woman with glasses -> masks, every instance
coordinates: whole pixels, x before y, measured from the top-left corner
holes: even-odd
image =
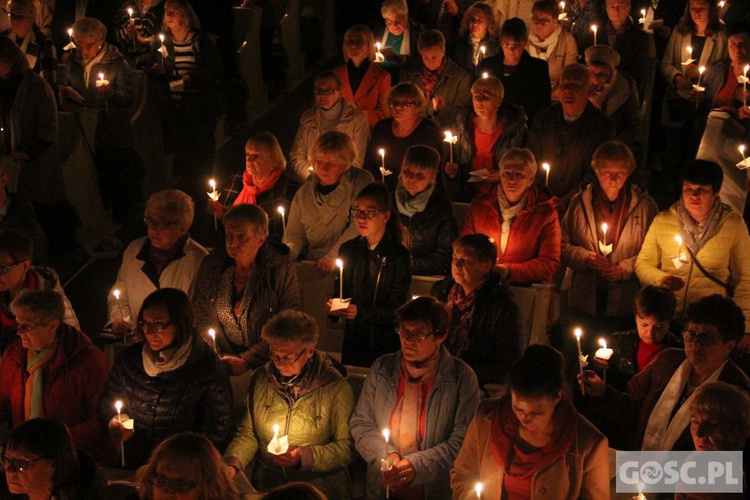
[[[551,104],[551,84],[548,63],[540,58],[532,57],[526,49],[528,38],[528,29],[525,23],[519,18],[512,18],[505,21],[500,31],[500,38],[501,52],[495,56],[484,59],[479,68],[479,72],[482,76],[485,72],[500,79],[505,87],[505,99],[509,102],[523,107],[530,125],[537,113]]]
[[[446,306],[433,297],[417,297],[396,310],[396,326],[401,348],[398,352],[380,357],[371,367],[350,422],[357,450],[368,465],[367,472],[366,499],[382,499],[386,487],[393,498],[451,499],[449,472],[461,446],[469,423],[479,402],[480,394],[476,376],[467,364],[451,355],[444,345],[449,331],[450,315]],[[383,429],[389,429],[391,439],[384,446]]]
[[[132,471],[146,463],[153,449],[166,438],[181,432],[191,431],[204,435],[221,451],[229,438],[232,403],[232,393],[227,374],[221,365],[217,354],[195,329],[195,313],[188,297],[183,291],[171,288],[162,288],[147,296],[139,312],[137,326],[145,341],[131,345],[117,357],[110,372],[106,391],[99,404],[99,417],[116,443],[124,449],[124,468]]]
[[[500,79],[492,76],[475,81],[471,88],[472,106],[465,107],[458,117],[454,131],[458,138],[454,148],[454,162],[446,162],[444,173],[444,187],[446,194],[452,201],[469,202],[477,195],[489,192],[499,181],[499,174],[497,168],[503,155],[508,149],[521,147],[525,144],[528,132],[526,124],[526,115],[521,107],[506,100],[504,86]]]
[[[716,294],[731,297],[742,310],[745,316],[745,332],[750,334],[750,239],[747,228],[741,216],[721,201],[719,195],[724,175],[720,166],[714,162],[703,160],[693,160],[682,169],[681,183],[682,195],[679,201],[655,217],[649,229],[635,263],[635,271],[641,283],[664,286],[674,291],[677,299],[676,318],[682,317],[687,304],[707,295]],[[746,336],[739,342],[738,351],[745,353],[750,347],[750,337]]]
[[[531,56],[547,61],[553,100],[559,100],[558,89],[563,70],[567,66],[576,62],[578,58],[578,48],[574,37],[560,25],[558,18],[561,13],[560,4],[555,0],[538,0],[532,6],[532,28],[526,49]]]
[[[77,451],[69,430],[60,420],[51,418],[34,418],[14,428],[5,438],[0,461],[5,472],[5,479],[0,486],[0,498],[27,498],[33,500],[47,500],[53,498],[91,500],[101,498],[106,482],[92,457],[85,452]]]
[[[572,279],[567,296],[572,323],[579,323],[591,331],[609,333],[633,328],[632,304],[634,296],[641,286],[635,274],[635,262],[648,229],[659,208],[647,192],[628,180],[636,167],[631,150],[623,142],[611,141],[600,145],[594,153],[591,163],[596,179],[573,197],[562,222],[562,263],[571,269]]]
[[[319,333],[316,321],[304,312],[289,310],[278,314],[263,326],[262,337],[270,347],[271,361],[256,370],[250,380],[246,411],[235,435],[224,454],[224,460],[230,476],[243,475],[246,468],[255,489],[267,492],[281,485],[294,482],[309,483],[322,491],[328,499],[348,499],[352,497],[352,487],[348,467],[355,454],[349,423],[354,404],[352,388],[347,381],[345,368],[329,355],[316,349]],[[287,445],[277,450],[278,440]]]
[[[453,61],[469,73],[475,78],[480,77],[479,65],[484,58],[493,56],[499,53],[500,49],[498,34],[499,30],[490,5],[484,2],[474,2],[466,11],[462,19],[458,33],[459,37],[456,43],[452,56]]]
[[[286,245],[268,240],[268,216],[258,205],[242,204],[231,208],[224,216],[225,244],[214,249],[201,264],[194,299],[198,330],[208,342],[215,344],[218,353],[223,354],[222,361],[235,376],[264,364],[268,360],[267,345],[261,338],[261,327],[274,315],[285,308],[300,309],[300,295],[295,267],[288,259],[289,250]],[[215,337],[211,339],[208,334],[209,329],[214,329]]]
[[[704,297],[690,304],[685,313],[685,325],[682,335],[685,345],[684,349],[667,349],[652,363],[630,381],[624,393],[606,385],[594,371],[585,371],[583,380],[579,379],[588,395],[589,405],[604,420],[628,428],[632,440],[628,449],[648,451],[695,450],[695,444],[691,436],[691,407],[696,397],[696,390],[711,382],[719,381],[731,384],[746,393],[750,393],[750,378],[728,357],[731,351],[744,336],[746,319],[741,309],[731,300],[716,294]]]
[[[381,43],[381,51],[386,59],[379,65],[391,74],[392,81],[399,81],[401,68],[410,57],[418,57],[418,42],[423,26],[409,19],[409,8],[406,0],[383,0],[380,10],[384,23],[375,33],[375,41]]]
[[[510,284],[528,284],[532,282],[552,283],[560,261],[560,243],[561,233],[555,198],[544,188],[534,182],[537,174],[537,162],[529,149],[510,148],[502,157],[499,165],[500,183],[492,188],[489,193],[477,197],[472,201],[460,234],[483,233],[491,238],[497,247],[498,258],[495,268]]]
[[[342,360],[343,364],[368,367],[381,355],[398,350],[398,340],[393,331],[393,315],[396,308],[406,302],[411,281],[411,257],[402,244],[402,234],[398,218],[393,212],[390,192],[381,184],[373,183],[362,190],[355,199],[351,211],[353,222],[360,236],[348,241],[341,246],[338,256],[343,261],[343,299],[351,299],[346,308],[333,310],[331,299],[326,304],[329,314],[345,320]]]
[[[440,130],[434,122],[425,118],[426,110],[426,100],[424,94],[417,85],[406,82],[402,82],[392,88],[388,95],[388,102],[391,112],[391,117],[381,120],[374,126],[368,145],[367,155],[365,161],[365,168],[370,171],[375,179],[382,180],[391,191],[395,190],[398,180],[402,160],[408,148],[414,145],[423,145],[432,147],[438,151],[442,150],[442,135]],[[385,175],[381,170],[381,166],[390,174]],[[381,149],[384,154],[380,154]]]
[[[172,436],[160,443],[152,453],[148,463],[137,475],[138,487],[141,500],[159,500],[173,498],[188,500],[209,500],[214,499],[237,500],[241,498],[234,483],[228,473],[216,448],[205,436],[191,432],[183,432]]]
[[[371,129],[379,121],[391,115],[388,103],[388,93],[391,87],[391,75],[375,63],[375,47],[372,33],[369,28],[363,25],[355,25],[347,30],[344,36],[343,49],[345,65],[333,69],[342,82],[341,95],[344,100],[353,104],[367,115],[368,121]]]
[[[164,190],[152,194],[146,202],[144,220],[147,230],[147,236],[134,239],[124,251],[117,278],[108,296],[108,323],[114,333],[121,336],[139,332],[134,329],[134,320],[138,315],[144,299],[159,288],[178,288],[192,297],[201,261],[208,253],[206,249],[190,238],[188,232],[194,218],[194,202],[188,195],[178,190]]]

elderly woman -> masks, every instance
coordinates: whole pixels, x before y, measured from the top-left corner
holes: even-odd
[[[232,476],[242,472],[252,462],[251,478],[254,486],[261,491],[268,491],[282,484],[297,481],[307,482],[318,488],[329,498],[346,499],[352,496],[351,481],[347,467],[354,457],[354,450],[349,423],[354,404],[352,389],[347,381],[344,367],[327,354],[316,350],[319,334],[317,323],[306,313],[291,310],[282,312],[269,321],[263,328],[262,337],[270,345],[271,361],[256,370],[251,377],[247,399],[247,411],[224,455],[224,459]],[[284,450],[277,450],[278,438],[288,438],[288,447]]]
[[[504,383],[506,373],[511,363],[518,359],[528,343],[528,332],[520,310],[505,281],[499,272],[494,269],[497,258],[497,248],[487,235],[480,234],[471,234],[459,237],[453,244],[452,277],[436,283],[432,290],[432,295],[446,302],[451,312],[452,319],[449,333],[446,339],[446,346],[452,354],[468,363],[476,373],[481,387],[488,383],[499,384]]]
[[[402,242],[412,256],[412,274],[417,275],[445,275],[450,268],[451,256],[450,246],[458,234],[452,206],[440,189],[436,189],[437,175],[441,166],[440,153],[429,146],[417,145],[408,148],[403,158],[398,184],[394,193],[395,205],[403,230],[404,237]]]
[[[343,50],[345,65],[333,69],[342,82],[341,95],[344,100],[353,104],[367,115],[368,122],[371,129],[378,121],[390,116],[390,108],[388,104],[388,93],[391,87],[391,75],[375,63],[375,47],[372,33],[369,28],[363,25],[355,25],[346,31],[343,42]]]
[[[750,396],[736,387],[725,382],[716,381],[704,384],[697,390],[690,406],[690,430],[695,449],[699,451],[720,451],[743,450],[750,435]],[[676,499],[683,498],[678,495]]]
[[[560,6],[556,0],[539,0],[533,3],[532,12],[532,28],[526,49],[529,55],[543,60],[547,62],[553,100],[559,100],[558,89],[563,69],[567,66],[576,62],[578,58],[578,50],[575,39],[568,31],[564,30],[558,19],[561,13]]]
[[[690,408],[696,396],[696,390],[704,384],[716,381],[726,382],[746,393],[750,392],[750,378],[727,356],[743,336],[745,320],[741,309],[729,299],[716,295],[708,295],[691,304],[685,313],[685,330],[681,333],[685,344],[684,349],[668,349],[628,383],[626,392],[619,392],[610,386],[606,386],[596,373],[587,370],[581,382],[587,394],[593,397],[589,402],[603,420],[631,428],[632,441],[628,449],[640,449],[644,451],[683,451],[695,449],[690,430]]]
[[[138,472],[139,491],[143,500],[159,500],[176,494],[180,498],[237,500],[241,498],[222,461],[221,456],[212,443],[205,436],[191,432],[182,432],[168,438],[157,446],[151,456],[147,465]]]
[[[385,25],[375,32],[375,41],[381,43],[381,50],[386,60],[379,65],[391,74],[392,81],[399,81],[402,64],[410,57],[418,57],[418,42],[423,26],[409,20],[409,10],[406,0],[383,0],[380,11]]]
[[[350,209],[355,196],[367,185],[374,180],[369,172],[351,166],[357,154],[351,138],[343,132],[331,131],[320,135],[314,144],[310,156],[314,167],[312,180],[306,182],[297,192],[293,200],[283,241],[290,249],[290,260],[301,258],[314,261],[317,269],[324,273],[331,273],[335,268],[335,259],[341,244],[357,235],[355,224],[350,224]]]
[[[50,290],[22,292],[10,305],[18,326],[19,341],[8,348],[0,361],[0,423],[12,428],[30,419],[41,417],[57,418],[67,425],[71,432],[76,448],[90,453],[100,460],[112,458],[107,452],[113,451],[102,434],[97,417],[97,405],[105,389],[108,367],[103,353],[79,330],[63,323],[65,309],[62,297],[57,292]]]
[[[288,308],[300,309],[300,295],[295,267],[288,259],[288,249],[284,244],[268,241],[268,216],[258,205],[244,205],[233,206],[223,217],[226,238],[225,245],[214,249],[201,264],[194,301],[196,311],[198,331],[207,336],[208,329],[214,329],[217,351],[226,355],[222,359],[236,376],[267,362],[267,345],[261,341],[261,328],[275,313]]]
[[[478,1],[472,4],[466,11],[461,21],[460,28],[458,32],[459,38],[456,42],[452,56],[455,63],[471,74],[476,79],[479,75],[479,65],[484,58],[493,56],[501,52],[498,37],[499,30],[492,11],[492,7],[488,3]]]
[[[265,211],[269,219],[269,238],[274,241],[281,241],[284,233],[284,218],[288,213],[292,200],[298,189],[299,185],[286,170],[287,163],[276,137],[268,132],[263,132],[248,139],[245,146],[245,171],[234,175],[223,185],[230,186],[222,191],[218,201],[208,200],[208,212],[219,220],[231,206],[242,204],[257,204]],[[280,207],[284,213],[279,212]]]
[[[563,359],[559,352],[546,345],[534,345],[529,347],[509,371],[508,393],[500,399],[490,399],[483,401],[468,428],[464,442],[451,473],[451,485],[455,498],[470,498],[477,482],[483,482],[483,498],[533,498],[537,492],[543,492],[551,498],[610,498],[607,439],[587,420],[576,411],[563,385]]]
[[[476,195],[489,192],[492,186],[499,181],[499,174],[495,168],[500,162],[502,156],[508,149],[523,147],[528,132],[524,110],[518,105],[506,102],[503,83],[498,78],[490,77],[477,80],[472,86],[471,93],[473,105],[463,109],[457,121],[455,129],[459,140],[454,147],[454,162],[445,164],[445,191],[455,201],[469,202]]]
[[[101,498],[106,483],[93,459],[87,453],[77,452],[70,432],[59,419],[35,418],[16,426],[5,438],[0,460],[5,473],[5,480],[0,488],[0,498],[11,498],[47,499],[52,498],[86,499]]]
[[[191,239],[188,232],[194,218],[194,202],[187,194],[178,190],[164,190],[152,194],[147,201],[143,220],[147,228],[147,236],[133,240],[124,251],[117,278],[108,296],[108,315],[112,330],[120,336],[132,333],[135,325],[133,320],[137,317],[144,299],[159,288],[178,288],[193,297],[199,265],[208,252],[202,245]]]
[[[721,202],[719,195],[723,178],[722,169],[716,163],[704,160],[693,160],[682,169],[682,197],[673,206],[657,215],[647,233],[635,265],[635,270],[641,283],[664,286],[674,291],[677,299],[676,317],[681,317],[687,304],[707,295],[716,294],[731,296],[744,313],[746,321],[745,332],[750,333],[750,248],[748,230],[740,215]],[[745,351],[750,347],[750,339],[744,336],[740,344],[740,350]]]
[[[647,192],[628,181],[635,168],[635,160],[628,146],[618,141],[610,141],[597,148],[591,160],[596,179],[581,192],[573,197],[562,222],[562,263],[572,269],[573,276],[568,294],[568,307],[574,319],[598,331],[610,332],[630,329],[633,321],[632,312],[633,297],[640,287],[635,271],[635,262],[648,228],[658,211],[657,205]]]
[[[29,68],[40,75],[54,88],[57,82],[57,54],[53,40],[41,30],[35,21],[37,17],[37,3],[33,0],[10,0],[6,5],[5,9],[10,21],[10,27],[0,35],[8,38],[16,43],[27,58]]]
[[[400,307],[396,312],[397,327],[401,348],[398,352],[380,357],[371,368],[350,423],[357,450],[368,465],[366,490],[368,499],[382,498],[386,486],[395,498],[411,498],[450,499],[451,495],[448,474],[462,444],[467,427],[479,402],[479,388],[476,376],[468,365],[451,355],[443,345],[448,335],[450,320],[448,308],[433,297],[419,297]],[[385,458],[382,431],[389,428],[391,439],[387,444]],[[387,464],[385,471],[382,465],[384,459]]]
[[[539,58],[532,57],[526,49],[528,41],[528,29],[525,23],[519,18],[512,18],[504,22],[499,35],[502,51],[495,56],[484,59],[479,68],[480,73],[487,73],[500,79],[505,87],[505,101],[522,106],[530,123],[537,113],[551,104],[551,84],[548,65],[545,61]]]
[[[537,282],[552,283],[560,261],[561,250],[560,246],[561,230],[554,197],[534,182],[537,171],[537,164],[532,153],[527,149],[511,148],[500,159],[500,184],[493,187],[488,194],[480,195],[472,201],[460,234],[483,233],[491,238],[498,250],[496,269],[511,284]]]
[[[92,18],[80,18],[72,27],[77,48],[67,61],[68,73],[68,82],[61,82],[60,89],[61,96],[75,104],[99,111],[96,130],[95,147],[96,156],[95,160],[102,199],[105,208],[112,207],[112,218],[118,222],[127,223],[129,210],[140,198],[140,160],[133,147],[133,133],[130,121],[130,110],[134,97],[134,93],[128,61],[115,47],[106,42],[107,28],[99,21]]]
[[[115,441],[124,446],[125,469],[133,470],[145,464],[157,444],[172,435],[187,431],[197,432],[205,436],[219,449],[223,449],[230,434],[232,394],[228,378],[216,354],[195,330],[195,316],[189,299],[183,291],[164,287],[145,298],[138,316],[138,328],[147,341],[131,345],[117,357],[110,373],[106,392],[99,404],[99,415]],[[117,401],[122,403],[122,411],[116,408]]]
[[[393,331],[393,315],[396,308],[406,302],[411,280],[411,257],[400,241],[402,236],[398,220],[392,210],[390,193],[383,185],[374,183],[369,185],[358,194],[352,206],[351,215],[359,236],[342,244],[338,256],[343,262],[343,298],[350,298],[347,308],[333,310],[332,299],[326,303],[327,313],[345,320],[342,362],[348,365],[369,367],[378,356],[398,350],[398,343]]]
[[[450,59],[446,54],[446,42],[444,36],[439,30],[434,29],[422,32],[419,37],[419,59],[404,69],[401,81],[410,82],[420,87],[425,96],[427,104],[426,112],[428,117],[432,118],[442,127],[449,127],[453,125],[461,108],[469,103],[469,90],[471,83],[471,75]]]
[[[158,34],[162,27],[162,22],[164,14],[164,2],[160,0],[126,0],[120,7],[114,20],[114,37],[122,53],[126,55],[133,64],[138,65],[140,59],[146,59],[153,46],[159,44]]]
[[[381,179],[390,190],[395,190],[398,180],[402,160],[408,148],[414,145],[425,145],[440,151],[442,147],[442,138],[440,130],[434,122],[425,118],[426,102],[424,94],[416,84],[403,82],[393,87],[390,91],[388,97],[388,104],[391,110],[392,117],[379,121],[372,130],[365,162],[365,166],[375,178]],[[390,172],[387,176],[381,171],[381,167]],[[381,150],[385,152],[383,156],[379,155]]]
[[[708,68],[704,79],[706,92],[700,95],[703,112],[708,113],[710,109],[718,108],[729,112],[737,118],[744,120],[750,118],[750,109],[745,104],[750,95],[746,93],[746,85],[741,85],[738,81],[738,76],[743,76],[746,72],[744,68],[750,63],[750,21],[739,21],[729,27],[727,48],[728,56]]]

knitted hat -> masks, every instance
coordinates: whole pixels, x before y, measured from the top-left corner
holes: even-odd
[[[596,45],[588,47],[585,51],[585,58],[586,64],[600,64],[607,65],[613,68],[617,67],[620,62],[620,56],[616,50],[607,45]]]

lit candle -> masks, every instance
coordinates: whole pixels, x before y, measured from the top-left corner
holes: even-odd
[[[118,422],[122,425],[122,419],[121,412],[123,405],[122,401],[118,400],[115,403],[115,408],[117,412],[118,416]],[[121,441],[121,465],[124,469],[125,465],[124,442],[125,441]]]
[[[383,436],[385,440],[385,457],[384,461],[387,461],[388,453],[388,445],[390,436],[390,432],[388,428],[384,428],[382,432]],[[386,493],[385,498],[389,500],[389,488],[390,487],[386,486]],[[385,466],[388,466],[387,462]]]
[[[212,190],[211,192],[207,193],[210,198],[215,202],[218,202],[219,196],[220,196],[216,189],[217,185],[215,179],[211,178],[208,182]],[[218,230],[218,223],[216,214],[214,214],[214,222],[215,230]]]
[[[340,278],[339,297],[342,301],[343,299],[343,261],[340,259],[336,259],[335,264],[336,262],[336,266],[339,268],[340,274]]]
[[[608,225],[607,223],[603,223],[602,226],[603,238],[603,242],[606,247],[607,244],[607,235]]]
[[[678,244],[678,258],[679,258],[682,252],[682,249],[683,241],[680,235],[676,235],[675,238],[675,240]]]
[[[574,333],[576,338],[578,355],[579,372],[581,379],[581,392],[584,397],[585,395],[585,391],[583,383],[583,367],[581,363],[582,353],[580,339],[581,341],[582,332],[581,328],[575,328]]]
[[[477,499],[481,499],[481,495],[483,490],[483,485],[481,482],[477,482],[474,489],[476,494]]]
[[[599,343],[601,347],[595,352],[595,357],[607,361],[610,359],[613,354],[613,350],[607,347],[606,341],[600,338]],[[603,372],[603,381],[606,385],[607,370],[606,365]]]
[[[132,24],[134,23],[133,16],[133,12],[134,12],[132,8],[127,8],[127,12],[129,16],[129,23]]]
[[[567,15],[565,11],[565,3],[566,2],[562,1],[558,4],[560,5],[561,12],[558,16],[558,20],[565,20],[567,19]]]
[[[486,55],[486,47],[483,45],[482,45],[478,48],[480,48],[481,56],[480,61],[483,60]]]
[[[161,61],[164,65],[164,61],[167,55],[167,51],[165,47],[164,48],[164,43],[165,37],[163,33],[159,33],[158,37],[160,41],[160,46],[158,50],[161,56]]]
[[[746,147],[744,144],[739,146],[739,150],[742,156],[743,160],[743,163],[746,159],[746,157],[744,153],[746,149]]]
[[[71,50],[76,47],[75,46],[75,45],[72,38],[73,34],[73,30],[74,29],[70,28],[66,31],[69,36],[69,44],[63,49],[66,50]]]
[[[693,62],[692,55],[693,50],[692,46],[687,46],[686,49],[688,56],[687,60],[686,60],[681,63],[683,66],[687,66]]]
[[[549,163],[543,163],[542,166],[543,170],[545,170],[545,187],[548,187],[550,168],[551,168]]]
[[[381,165],[380,170],[381,176],[381,180],[384,185],[385,182],[385,177],[391,173],[385,169],[385,149],[381,148],[378,151],[378,152],[381,158]]]
[[[592,32],[593,30],[594,36],[594,45],[597,45],[597,34],[598,28],[596,24],[592,24],[591,27]]]
[[[278,439],[279,436],[278,436],[280,428],[278,424],[274,424],[273,427],[274,436],[272,437]]]
[[[447,142],[449,145],[449,150],[450,162],[453,163],[453,144],[457,143],[458,137],[459,136],[454,136],[451,131],[445,131],[444,133],[445,135],[444,142]]]
[[[212,328],[208,330],[208,334],[211,338],[214,351],[218,354],[216,342],[216,333],[215,329]]]
[[[382,53],[381,52],[381,44],[382,43],[378,42],[374,45],[376,46],[375,61],[376,63],[380,63],[384,62],[384,57]]]
[[[643,483],[639,483],[638,488],[638,494],[631,500],[647,500],[647,498],[643,493],[644,486]]]
[[[99,74],[98,72],[98,79],[96,82],[96,87],[98,88],[109,84],[109,83],[105,78],[105,77],[104,73],[100,72]]]
[[[286,230],[285,214],[285,210],[283,206],[278,206],[277,209],[278,212],[281,216],[283,228],[284,234]]]
[[[120,296],[121,294],[119,289],[114,289],[113,292],[113,296],[115,297],[118,308],[119,316],[124,319],[123,313],[122,312],[120,300]]]
[[[706,68],[705,66],[701,66],[699,69],[699,76],[697,85],[699,89],[701,89],[701,85],[700,87],[702,75],[705,72]]]
[[[483,72],[482,74],[482,78],[485,79],[487,79],[489,76],[488,72]]]

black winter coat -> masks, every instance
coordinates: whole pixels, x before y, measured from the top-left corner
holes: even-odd
[[[412,255],[412,274],[425,276],[436,275],[447,275],[450,271],[452,255],[452,243],[458,236],[458,229],[454,218],[452,205],[437,187],[430,197],[424,210],[410,217],[401,213],[398,214],[405,233],[405,245]],[[396,206],[394,193],[394,206]]]
[[[529,344],[529,332],[521,311],[505,280],[496,271],[492,271],[477,291],[469,335],[469,346],[460,356],[476,373],[480,387],[488,383],[500,384],[504,383],[506,374],[511,365],[519,358]],[[455,282],[451,277],[434,283],[431,294],[442,301],[446,301],[449,293]],[[452,315],[451,336],[461,318],[462,312],[455,305],[451,311]]]
[[[222,452],[227,443],[231,430],[232,392],[228,377],[224,371],[216,354],[199,335],[194,334],[192,350],[186,362],[180,368],[151,377],[144,370],[142,349],[143,343],[133,344],[117,357],[110,373],[106,394],[100,401],[99,414],[105,427],[116,414],[115,401],[123,401],[123,412],[135,420],[133,437],[125,442],[126,468],[132,470],[146,463],[152,450],[163,440],[177,433],[191,431],[204,435]]]
[[[637,356],[640,339],[637,330],[629,330],[631,331],[617,332],[612,334],[608,347],[612,348],[614,352],[608,363],[607,383],[623,393],[627,390],[627,382],[646,367],[638,367]],[[680,337],[669,331],[666,335],[663,342],[666,348],[684,348],[684,343]]]
[[[400,350],[400,343],[394,327],[395,310],[408,301],[412,274],[411,265],[411,257],[405,247],[386,234],[374,250],[370,250],[365,238],[360,236],[346,242],[340,247],[339,256],[344,262],[344,298],[351,298],[358,310],[355,320],[346,320],[342,353],[342,363],[349,365],[368,367],[380,356]]]

